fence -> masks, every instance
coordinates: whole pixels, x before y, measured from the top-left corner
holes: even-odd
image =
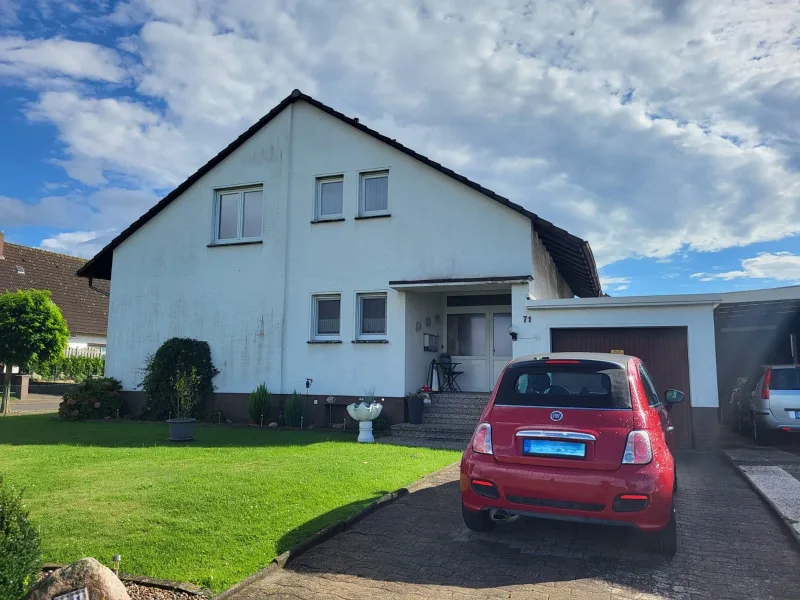
[[[63,355],[69,357],[75,356],[97,358],[104,358],[106,354],[106,346],[72,347],[68,346]]]

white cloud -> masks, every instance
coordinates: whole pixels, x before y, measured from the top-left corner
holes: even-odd
[[[741,261],[742,270],[711,274],[705,273],[696,273],[691,275],[692,278],[697,278],[701,281],[712,281],[716,279],[730,280],[742,278],[761,279],[771,279],[781,281],[800,281],[800,256],[787,252],[778,252],[776,253],[761,253],[756,256]]]
[[[46,238],[41,242],[40,247],[47,250],[86,258],[90,258],[102,249],[113,237],[109,232],[79,231],[74,232],[60,233],[52,238]]]
[[[125,71],[120,65],[120,58],[114,50],[95,44],[59,38],[27,40],[21,37],[0,37],[0,76],[39,80],[43,77],[61,75],[82,79],[111,82],[120,82],[125,76]]]
[[[600,276],[600,282],[602,287],[607,288],[614,285],[625,284],[630,283],[631,279],[628,277],[614,277]]]
[[[630,287],[627,285],[621,285],[614,288],[614,291],[623,291],[628,289]]]
[[[71,177],[93,187],[120,181],[162,191],[175,186],[296,87],[466,174],[590,241],[600,266],[625,258],[643,256],[662,260],[690,250],[711,251],[800,234],[800,131],[795,114],[800,95],[800,73],[793,29],[799,26],[795,2],[609,1],[594,5],[578,0],[531,3],[520,0],[443,0],[434,4],[345,0],[335,6],[313,0],[246,2],[132,0],[115,5],[106,24],[128,28],[115,49],[58,38],[47,40],[2,39],[15,46],[14,58],[0,62],[42,93],[27,115],[56,126],[65,151],[59,159]],[[53,72],[68,81],[90,79],[93,86],[54,90],[41,81],[42,72]],[[138,94],[120,98],[118,81],[131,82]]]

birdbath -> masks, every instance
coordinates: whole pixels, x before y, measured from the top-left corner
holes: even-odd
[[[373,443],[374,441],[372,421],[378,417],[382,411],[383,405],[377,402],[367,403],[362,400],[358,403],[354,403],[347,406],[347,412],[353,419],[359,422],[359,433],[357,441],[361,443]]]

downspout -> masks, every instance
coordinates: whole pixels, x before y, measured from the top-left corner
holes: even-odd
[[[104,296],[109,297],[110,297],[110,293],[103,290],[94,286],[93,285],[93,279],[95,278],[90,277],[88,278],[89,286],[90,288],[98,292]]]

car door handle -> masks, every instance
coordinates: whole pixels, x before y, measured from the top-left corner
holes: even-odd
[[[666,429],[667,432],[671,432],[674,431],[674,426],[668,426]]]

